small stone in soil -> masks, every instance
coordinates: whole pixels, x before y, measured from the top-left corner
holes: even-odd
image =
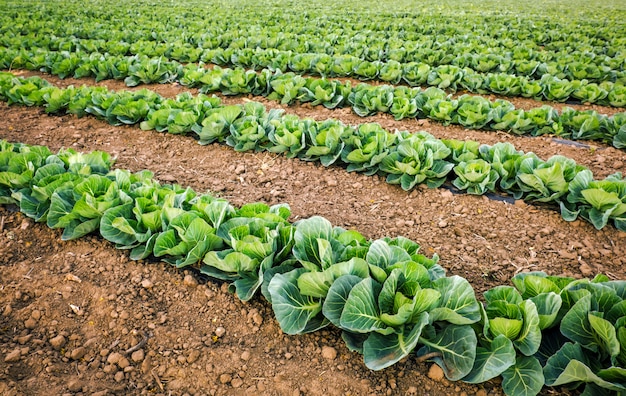
[[[119,353],[118,352],[114,352],[110,354],[107,359],[107,362],[111,364],[117,364],[123,356]]]
[[[337,354],[337,352],[335,348],[327,346],[324,346],[322,349],[322,357],[328,360],[333,360],[336,358]]]
[[[579,270],[580,270],[582,275],[586,277],[591,277],[594,275],[594,271],[592,269],[585,261],[581,260],[580,259],[580,263]]]
[[[4,360],[5,363],[13,363],[19,361],[21,356],[21,352],[19,348],[18,348],[7,354]]]
[[[183,284],[188,287],[194,287],[198,286],[198,283],[196,279],[190,274],[189,274],[184,277]]]
[[[33,329],[36,327],[37,323],[37,321],[31,317],[32,318],[27,319],[24,323],[25,328],[29,329]]]
[[[57,335],[57,336],[49,340],[52,347],[56,350],[60,350],[66,343],[66,340],[64,336],[62,335]]]
[[[78,347],[71,351],[70,357],[74,360],[78,360],[84,357],[87,351],[86,350],[84,347]]]
[[[133,361],[134,362],[140,362],[144,360],[145,353],[144,353],[143,349],[138,349],[140,350],[135,351],[131,354],[131,358]]]
[[[566,259],[571,260],[575,260],[577,257],[577,253],[575,252],[570,252],[566,250],[559,250],[558,252],[560,257]]]
[[[187,363],[189,363],[190,364],[195,362],[200,356],[200,351],[193,349],[189,354],[186,359]]]
[[[124,378],[124,373],[123,371],[119,371],[115,373],[114,380],[117,382],[121,382]]]
[[[436,364],[432,364],[428,372],[428,377],[433,380],[438,381],[440,381],[444,378],[444,374],[442,369]]]
[[[220,326],[215,329],[215,335],[218,337],[222,337],[225,333],[226,332],[225,328]]]
[[[76,393],[77,392],[81,392],[83,388],[82,382],[81,381],[76,379],[77,380],[72,380],[68,382],[67,386],[69,391]]]

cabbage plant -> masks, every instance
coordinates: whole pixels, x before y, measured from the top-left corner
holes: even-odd
[[[567,200],[561,203],[561,214],[565,220],[574,221],[579,215],[590,222],[599,230],[612,220],[616,228],[626,231],[626,182],[620,173],[613,174],[602,180],[594,180],[590,170],[583,170],[577,174],[569,184]]]
[[[540,160],[536,155],[530,153],[520,157],[516,162],[517,176],[517,181],[521,192],[527,200],[535,200],[539,202],[562,201],[562,197],[568,193],[569,184],[576,176],[580,172],[587,168],[577,164],[573,159],[558,155],[550,157],[547,161]]]
[[[452,182],[454,186],[461,190],[465,190],[468,194],[481,195],[493,191],[498,180],[499,176],[497,171],[491,167],[489,163],[481,159],[475,159],[473,160],[459,162],[453,169],[457,177]]]
[[[201,272],[212,277],[229,281],[233,281],[232,288],[241,300],[248,301],[262,285],[266,271],[276,265],[283,263],[291,251],[294,233],[294,228],[286,221],[291,214],[287,205],[277,205],[270,207],[261,203],[245,205],[238,210],[232,218],[222,223],[217,230],[217,236],[222,239],[227,248],[222,250],[212,249],[203,255]]]
[[[345,146],[341,155],[341,160],[348,165],[346,170],[362,172],[367,175],[372,175],[377,173],[380,168],[381,163],[395,148],[396,140],[397,136],[385,130],[378,124],[361,124],[354,134],[345,139]]]
[[[364,84],[360,84],[352,90],[348,97],[348,101],[352,106],[354,112],[361,116],[366,116],[375,114],[379,112],[383,113],[388,112],[393,105],[394,93],[394,87],[387,85],[379,86],[375,87]]]
[[[605,394],[609,391],[618,394],[626,392],[626,370],[624,366],[626,360],[626,281],[611,281],[602,276],[592,280],[585,279],[571,282],[563,288],[562,292],[572,303],[560,322],[559,349],[548,358],[544,367],[545,383],[551,386],[564,385],[574,387],[584,386],[584,394]]]
[[[300,90],[306,85],[306,79],[301,76],[297,75],[292,72],[282,74],[278,73],[270,80],[270,85],[272,89],[267,98],[278,101],[282,104],[290,104],[297,100],[300,94]]]
[[[417,134],[401,134],[398,142],[397,149],[383,159],[379,168],[387,174],[386,181],[391,184],[399,184],[405,190],[409,190],[421,183],[425,183],[431,188],[439,187],[445,180],[447,175],[455,165],[445,160],[452,152],[443,143],[427,133],[422,132]]]
[[[311,102],[311,104],[315,106],[320,104],[327,108],[331,109],[342,106],[347,100],[348,96],[351,91],[351,87],[350,83],[344,84],[336,80],[332,80],[309,78],[304,85],[300,88],[300,92],[298,98],[303,102]]]

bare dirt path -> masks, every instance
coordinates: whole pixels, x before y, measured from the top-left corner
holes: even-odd
[[[260,297],[243,304],[223,286],[189,271],[181,272],[163,263],[129,260],[126,253],[95,236],[69,242],[60,241],[60,233],[35,223],[8,207],[0,207],[0,395],[76,394],[269,395],[502,395],[497,379],[477,386],[441,379],[441,372],[412,357],[377,373],[365,368],[360,356],[347,350],[334,328],[296,337],[282,334],[270,308]],[[70,146],[80,151],[105,150],[117,156],[116,167],[134,170],[149,169],[161,180],[219,194],[236,204],[261,200],[270,204],[282,202],[290,204],[294,219],[320,214],[341,227],[357,229],[369,238],[402,235],[421,243],[423,254],[440,254],[442,267],[469,280],[477,292],[505,283],[518,271],[541,270],[554,274],[588,278],[600,272],[616,278],[626,279],[626,234],[610,226],[600,231],[585,222],[566,223],[553,209],[466,195],[455,195],[444,189],[417,189],[408,193],[377,178],[265,153],[238,153],[223,145],[199,146],[192,138],[162,134],[133,127],[114,127],[93,118],[47,116],[42,109],[0,105],[0,139],[50,146],[52,150]],[[591,168],[597,178],[625,169],[626,154],[616,149],[599,146],[593,149],[557,144],[548,137],[528,138],[465,130],[414,120],[398,122],[388,116],[367,118],[391,129],[425,130],[440,138],[474,139],[484,143],[511,141],[518,149],[536,152],[542,159],[559,152]],[[365,122],[347,109],[333,111],[302,106],[286,107],[287,112],[318,118],[333,117],[352,124]],[[150,86],[165,96],[182,92],[179,86]],[[125,89],[117,82],[106,82],[110,88]],[[246,98],[226,98],[230,102],[240,102]],[[262,100],[268,106],[277,107],[276,103]]]

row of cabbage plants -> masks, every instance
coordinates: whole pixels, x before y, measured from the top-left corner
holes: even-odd
[[[207,62],[222,66],[233,66],[259,70],[266,68],[272,71],[291,72],[329,77],[351,77],[363,80],[378,80],[395,84],[402,82],[411,86],[432,86],[452,92],[463,90],[480,94],[495,94],[514,97],[524,97],[561,102],[595,103],[608,106],[626,107],[626,76],[624,72],[614,73],[613,77],[595,82],[598,71],[593,71],[591,67],[574,63],[557,68],[549,67],[539,80],[526,76],[541,68],[537,62],[526,63],[529,72],[517,75],[505,71],[477,72],[468,67],[472,61],[469,56],[451,64],[434,66],[421,62],[401,63],[392,59],[386,62],[366,61],[351,55],[334,56],[314,53],[294,53],[290,51],[270,50],[255,48],[205,50],[201,56],[188,57],[195,52],[180,52],[180,56],[174,55],[180,50],[172,44],[162,44],[170,47],[161,53],[139,49],[131,55],[156,59],[163,65],[172,64],[174,68],[180,62]],[[120,64],[114,69],[125,70],[124,63],[131,64],[138,58],[122,55],[112,55],[106,52],[78,50],[74,51],[50,51],[42,47],[26,48],[23,44],[12,47],[5,47],[0,58],[0,68],[27,68],[51,71],[58,75],[80,77],[96,75],[91,69],[101,72],[106,69],[102,62]],[[482,59],[481,63],[502,67],[501,60],[496,55]]]
[[[378,371],[411,355],[435,361],[450,380],[480,383],[501,375],[503,391],[510,396],[538,395],[544,385],[582,387],[586,395],[623,394],[626,390],[626,281],[611,281],[602,274],[591,280],[552,276],[537,272],[517,274],[512,280],[513,286],[499,286],[484,292],[484,303],[479,302],[471,285],[461,276],[447,276],[434,255],[431,259],[418,253],[420,245],[403,237],[368,240],[356,231],[336,227],[319,215],[290,224],[290,209],[285,204],[271,206],[256,202],[237,208],[222,199],[175,185],[160,185],[149,171],[133,172],[111,168],[111,155],[101,152],[82,154],[67,148],[53,155],[47,147],[0,142],[0,204],[17,204],[25,215],[52,228],[63,229],[63,240],[74,239],[95,232],[121,249],[129,249],[132,260],[156,257],[179,268],[194,268],[211,277],[229,282],[232,291],[245,302],[260,292],[271,304],[277,320],[284,332],[291,335],[315,331],[331,324],[342,330],[342,337],[350,349],[361,353],[367,367]]]
[[[292,104],[296,102],[322,105],[328,108],[351,106],[355,113],[363,117],[379,113],[390,113],[398,120],[405,118],[428,118],[445,124],[458,124],[467,128],[500,130],[518,134],[540,135],[551,134],[570,139],[600,140],[619,148],[626,147],[626,113],[618,113],[610,117],[591,110],[577,110],[567,107],[561,113],[547,105],[528,110],[518,109],[510,102],[499,99],[491,101],[480,96],[463,95],[455,99],[440,88],[432,87],[425,89],[386,85],[370,85],[363,83],[353,86],[350,82],[304,77],[291,72],[285,73],[264,69],[258,73],[252,70],[221,68],[217,66],[210,69],[201,64],[183,66],[177,62],[159,58],[137,57],[109,57],[96,54],[79,56],[74,54],[52,53],[43,51],[39,56],[19,56],[11,60],[15,67],[43,71],[64,77],[95,77],[97,81],[105,79],[123,79],[127,85],[134,86],[144,83],[164,83],[176,81],[190,88],[199,88],[202,93],[219,92],[228,95],[252,94],[261,95],[285,104]],[[623,89],[623,98],[626,105],[626,85]]]
[[[283,114],[282,110],[267,110],[262,104],[255,102],[238,105],[223,106],[218,98],[184,93],[173,99],[166,99],[149,90],[113,92],[104,87],[57,88],[38,77],[23,79],[6,73],[0,75],[0,99],[19,104],[45,106],[48,113],[92,114],[115,125],[140,123],[141,129],[163,131],[178,134],[193,133],[201,144],[224,142],[238,151],[267,151],[310,161],[319,161],[325,166],[336,164],[368,175],[379,174],[392,184],[398,184],[405,190],[410,190],[420,183],[437,188],[449,179],[454,187],[472,194],[500,191],[530,202],[548,202],[559,206],[564,219],[571,221],[581,217],[600,229],[612,222],[619,230],[626,230],[626,181],[619,172],[601,180],[594,180],[592,172],[571,159],[556,155],[544,162],[533,153],[522,153],[509,143],[501,143],[491,146],[472,141],[440,140],[425,132],[411,133],[404,131],[393,133],[385,130],[378,124],[363,124],[352,127],[335,120],[317,121]]]
[[[603,23],[598,22],[598,7],[594,8],[594,18],[572,17],[570,23],[544,18],[514,15],[487,16],[484,12],[469,11],[468,3],[463,3],[464,18],[442,12],[446,7],[452,10],[455,5],[437,3],[430,13],[428,3],[419,11],[389,13],[396,6],[402,6],[401,0],[388,5],[384,13],[369,12],[367,8],[342,14],[340,3],[333,10],[312,6],[307,11],[282,9],[280,15],[270,12],[275,4],[263,6],[249,4],[232,12],[223,7],[216,7],[210,2],[182,2],[175,7],[185,18],[174,14],[171,6],[161,7],[120,1],[106,9],[94,8],[87,3],[67,14],[68,7],[36,3],[12,7],[8,4],[0,40],[7,47],[19,48],[25,46],[51,49],[107,52],[123,55],[142,53],[152,56],[166,55],[183,62],[194,62],[206,58],[205,51],[220,49],[228,52],[250,49],[268,50],[272,53],[289,51],[294,54],[311,54],[353,58],[358,63],[376,62],[425,63],[431,66],[452,65],[471,68],[474,72],[504,72],[541,78],[545,74],[564,73],[568,79],[587,79],[594,82],[615,81],[616,75],[623,75],[624,64],[623,43],[623,26],[617,13],[603,15]],[[190,13],[183,10],[188,7],[207,9],[206,13]],[[63,23],[71,18],[73,24]],[[541,13],[548,12],[545,6]]]

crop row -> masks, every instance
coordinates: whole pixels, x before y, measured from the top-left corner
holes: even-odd
[[[283,58],[287,52],[291,56],[301,54],[327,56],[357,63],[424,63],[430,66],[452,65],[469,68],[476,72],[503,72],[540,78],[547,73],[559,78],[586,79],[598,83],[624,77],[623,26],[617,20],[612,23],[583,20],[570,25],[544,20],[498,16],[497,22],[493,17],[478,15],[462,18],[430,14],[368,15],[361,21],[355,21],[355,15],[307,13],[306,17],[283,10],[282,16],[273,15],[269,24],[267,11],[258,8],[240,9],[235,13],[210,11],[212,18],[199,20],[199,14],[185,12],[182,16],[173,16],[171,9],[140,6],[136,13],[121,9],[93,10],[88,6],[89,13],[74,11],[71,16],[54,9],[29,9],[40,16],[36,18],[22,6],[20,10],[5,15],[0,43],[11,48],[36,47],[71,51],[104,52],[121,55],[142,54],[153,56],[165,55],[183,62],[208,61],[221,52],[227,54],[218,57],[229,59],[233,52],[238,59],[242,49],[257,50]],[[477,30],[476,26],[491,28]],[[65,23],[70,17],[72,24]]]
[[[467,128],[499,130],[531,135],[553,134],[565,138],[603,141],[619,148],[626,147],[626,113],[619,113],[610,117],[592,110],[580,111],[566,107],[560,115],[554,108],[545,105],[531,110],[516,109],[512,103],[499,99],[492,101],[479,96],[463,95],[456,100],[439,88],[431,87],[425,90],[400,86],[359,84],[353,87],[350,82],[303,77],[294,73],[273,72],[265,68],[259,73],[250,70],[215,67],[209,70],[202,65],[182,65],[174,61],[166,61],[161,58],[136,57],[74,56],[68,53],[46,53],[38,57],[25,56],[13,59],[14,66],[29,69],[39,69],[62,77],[95,77],[97,81],[105,79],[123,79],[128,86],[135,86],[144,83],[163,83],[175,81],[189,87],[198,87],[202,93],[219,92],[228,95],[248,94],[261,95],[285,104],[298,102],[324,106],[330,108],[352,106],[354,112],[363,117],[381,112],[391,114],[398,120],[405,118],[428,118],[445,124],[458,124]],[[624,98],[626,101],[626,87],[624,87]]]
[[[379,80],[395,84],[402,82],[412,86],[430,86],[454,92],[461,90],[482,94],[488,93],[514,97],[523,97],[561,102],[574,101],[618,107],[626,107],[626,72],[613,73],[612,78],[600,78],[600,70],[579,62],[550,67],[531,62],[525,62],[526,72],[517,75],[509,73],[499,56],[492,54],[472,60],[468,57],[451,64],[434,66],[421,62],[401,63],[395,60],[384,62],[363,60],[351,55],[334,56],[315,53],[297,53],[272,49],[248,48],[205,50],[201,53],[168,43],[162,45],[162,50],[154,51],[150,46],[130,48],[129,52],[134,55],[159,59],[161,63],[192,62],[207,62],[222,66],[233,66],[259,70],[265,68],[276,71],[316,75],[324,77],[352,77],[364,80]],[[132,63],[132,58],[125,55],[115,55],[97,50],[53,51],[40,47],[29,48],[22,43],[11,47],[5,47],[0,54],[0,68],[28,68],[48,70],[58,70],[58,75],[82,77],[87,68],[103,68],[92,63],[97,62]],[[500,68],[499,72],[477,72],[469,68],[473,62]],[[530,77],[536,70],[540,70],[541,77],[537,79]]]
[[[513,286],[499,286],[484,292],[484,305],[478,301],[470,284],[463,277],[447,275],[436,259],[419,254],[419,244],[402,237],[368,240],[359,232],[335,227],[319,215],[290,224],[291,213],[287,205],[246,204],[236,209],[225,200],[174,185],[160,185],[148,170],[137,173],[110,169],[111,157],[102,151],[82,154],[67,149],[53,155],[46,147],[0,142],[0,204],[17,204],[25,215],[54,228],[63,229],[63,240],[73,239],[95,232],[121,249],[129,249],[132,260],[154,256],[179,268],[192,267],[212,278],[228,281],[240,300],[249,301],[258,291],[268,300],[283,331],[289,335],[311,332],[332,324],[342,330],[342,337],[350,349],[362,353],[367,368],[381,370],[412,354],[439,364],[449,380],[479,383],[501,376],[504,393],[517,396],[537,395],[544,385],[577,387],[584,384],[584,395],[620,394],[626,391],[626,281],[611,281],[601,274],[592,280],[552,276],[537,272],[517,274],[512,280]]]
[[[201,144],[224,142],[238,151],[268,151],[309,161],[320,161],[325,167],[335,163],[345,166],[347,170],[385,176],[388,182],[409,190],[420,184],[438,188],[450,177],[453,186],[470,194],[482,194],[498,190],[527,201],[548,202],[559,205],[563,217],[570,222],[581,216],[600,230],[610,221],[620,230],[626,230],[626,181],[619,172],[601,180],[594,180],[590,170],[563,156],[554,156],[544,162],[534,154],[517,151],[510,143],[501,143],[491,146],[472,141],[440,140],[425,132],[416,133],[402,132],[390,133],[377,124],[361,124],[353,128],[333,119],[320,122],[291,115],[283,115],[281,110],[267,110],[261,103],[251,102],[241,105],[222,106],[218,98],[184,93],[173,99],[166,99],[149,90],[113,92],[104,87],[58,88],[37,77],[24,79],[5,73],[0,75],[0,99],[19,104],[45,106],[48,113],[92,114],[114,125],[140,123],[141,129],[163,131],[178,134],[195,133]]]

